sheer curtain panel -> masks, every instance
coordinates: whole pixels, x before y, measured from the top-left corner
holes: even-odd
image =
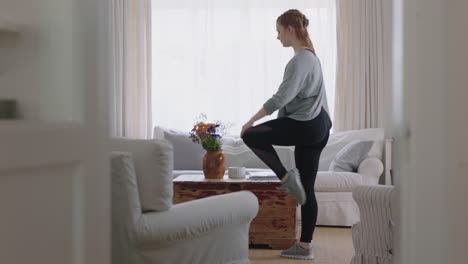
[[[189,131],[199,112],[206,114],[209,120],[219,120],[233,125],[229,130],[229,134],[238,135],[241,126],[262,107],[263,103],[274,94],[281,82],[286,64],[293,55],[293,48],[284,48],[277,39],[276,18],[288,9],[298,9],[310,19],[309,32],[322,64],[330,109],[332,112],[335,80],[336,40],[336,24],[335,1],[324,0],[292,1],[226,0],[199,0],[195,1],[153,1],[152,12],[153,24],[152,33],[153,61],[152,65],[153,95],[153,123],[160,126]],[[259,122],[277,117],[275,113]]]
[[[389,56],[392,31],[385,16],[391,11],[383,9],[391,6],[384,0],[336,0],[337,10],[337,66],[334,121],[335,131],[382,127],[386,126],[386,122],[388,108],[387,104],[391,104],[390,98],[384,98],[389,94],[390,84],[391,56]]]
[[[113,136],[136,138],[150,138],[152,137],[151,62],[151,0],[111,0],[112,6],[111,11],[111,24],[113,28],[111,32],[112,44],[110,48],[112,64],[112,96],[111,100],[112,132]]]

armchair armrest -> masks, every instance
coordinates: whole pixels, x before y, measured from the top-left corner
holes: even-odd
[[[394,225],[392,207],[392,194],[394,190],[394,186],[382,185],[376,185],[372,186],[359,186],[354,189],[352,194],[354,199],[358,205],[361,218],[360,222],[354,225],[352,229],[353,244],[355,248],[355,254],[353,260],[368,256],[373,256],[373,258],[382,258],[382,263],[386,263],[387,260],[392,258],[393,240],[393,231]],[[358,263],[353,261],[351,263]]]
[[[369,157],[362,161],[359,166],[357,172],[362,175],[363,183],[366,185],[374,185],[378,184],[379,179],[384,170],[384,167],[382,161],[377,158],[373,157]]]
[[[249,225],[258,212],[259,207],[257,198],[253,193],[246,191],[238,192],[214,196],[174,205],[170,210],[162,212],[156,212],[146,213],[142,215],[134,231],[137,244],[141,247],[148,247],[166,244],[182,240],[198,237],[208,233],[214,229],[224,228],[236,225]]]
[[[394,186],[378,185],[372,186],[358,186],[354,188],[352,194],[353,198],[359,206],[361,211],[370,209],[374,207],[383,208],[390,208],[392,200],[391,199],[391,194],[393,190]]]

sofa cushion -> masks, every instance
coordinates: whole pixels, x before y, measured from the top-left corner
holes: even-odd
[[[329,168],[332,161],[337,153],[344,147],[351,142],[355,140],[371,140],[375,142],[369,152],[369,156],[378,158],[378,159],[382,160],[383,156],[384,140],[384,129],[380,128],[373,128],[371,129],[352,130],[346,131],[336,132],[330,135],[329,140],[326,146],[322,152],[320,157],[319,166],[319,171],[327,171]]]
[[[202,170],[202,162],[205,152],[200,144],[193,143],[188,136],[190,134],[187,132],[156,126],[154,129],[154,138],[164,138],[171,142],[174,148],[174,170]],[[265,163],[258,158],[245,144],[241,138],[237,137],[231,137],[223,136],[222,139],[223,144],[222,149],[226,159],[226,168],[231,167],[262,168],[268,169]],[[274,147],[287,170],[295,167],[293,148],[291,147],[275,146]]]
[[[352,172],[356,172],[360,164],[364,159],[368,157],[368,154],[374,142],[372,141],[355,140],[348,144],[336,154],[330,165],[329,170],[330,171]]]
[[[165,128],[157,126],[154,129],[154,138],[163,138],[169,141],[173,145],[174,151],[174,170],[202,170],[202,162],[205,151],[200,144],[194,143],[192,141],[189,137],[189,133],[184,131]],[[222,137],[223,147],[223,153],[225,147],[230,148],[234,148],[243,144],[242,140],[240,138],[228,137]]]
[[[340,172],[322,171],[318,171],[315,186],[315,191],[322,192],[345,192],[352,191],[356,186],[363,185],[362,175],[352,172]]]
[[[173,176],[173,152],[171,144],[167,141],[162,139],[145,140],[141,139],[134,139],[116,138],[111,141],[112,151],[122,151],[131,153],[133,157],[140,200],[143,211],[163,211],[167,210],[172,206],[173,192],[172,180]]]
[[[243,142],[237,146],[223,145],[223,152],[226,158],[226,167],[238,167],[255,168],[259,168],[268,169],[268,166],[249,148]],[[295,167],[294,156],[293,150],[289,147],[278,146],[274,146],[274,150],[275,149],[280,159],[284,166],[287,170],[291,169]]]
[[[163,139],[167,137],[165,136],[169,134],[176,135],[181,135],[185,137],[189,137],[189,132],[180,130],[166,128],[166,127],[159,126],[155,126],[154,129],[153,133],[154,138],[159,139]],[[224,136],[222,138],[223,146],[228,145],[226,146],[236,147],[240,146],[244,144],[242,139],[238,137],[234,137]],[[190,141],[191,144],[195,144],[194,143]]]
[[[380,128],[353,130],[338,132],[331,134],[328,142],[321,154],[319,164],[319,171],[328,171],[331,163],[337,153],[349,143],[355,140],[371,140],[376,142],[369,152],[369,157],[375,157],[382,160],[383,156],[384,140],[384,130]],[[192,143],[188,136],[188,132],[170,129],[159,126],[154,127],[154,138],[166,138],[167,134],[172,136],[176,142],[177,135],[181,136],[179,141],[174,144],[174,167],[178,170],[201,170],[204,151],[199,144]],[[268,168],[244,143],[239,137],[223,137],[223,151],[226,156],[226,167],[233,166],[243,166],[249,168]],[[274,147],[287,170],[295,167],[294,154],[294,147],[278,146]],[[183,156],[177,155],[179,151],[183,152]]]

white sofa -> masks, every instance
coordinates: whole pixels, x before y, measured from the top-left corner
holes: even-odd
[[[390,164],[389,157],[385,158],[385,153],[390,153],[391,141],[384,138],[384,130],[380,128],[374,129],[368,129],[339,132],[331,134],[327,145],[323,151],[319,163],[319,169],[315,187],[319,210],[318,214],[317,225],[342,226],[350,226],[359,221],[359,210],[352,196],[352,189],[360,185],[375,185],[384,179],[383,172],[390,173]],[[154,127],[154,138],[165,138],[173,144],[174,150],[174,177],[184,174],[202,173],[201,167],[204,151],[199,144],[192,143],[188,136],[188,132],[175,130],[162,127]],[[347,145],[356,140],[370,140],[375,141],[369,153],[369,157],[363,160],[359,166],[357,172],[340,172],[328,171],[330,164],[340,150]],[[246,167],[247,171],[268,170],[267,166],[243,143],[242,139],[234,137],[223,137],[223,152],[226,157],[226,168],[232,166],[239,166]],[[280,158],[287,169],[295,167],[294,156],[294,147],[274,146]]]
[[[112,264],[164,264],[168,263],[187,264],[203,264],[207,263],[220,264],[250,264],[248,256],[249,225],[258,212],[258,200],[254,194],[244,191],[206,198],[180,204],[172,205],[172,146],[164,140],[140,140],[114,139],[112,143],[113,151],[111,156],[112,188]]]

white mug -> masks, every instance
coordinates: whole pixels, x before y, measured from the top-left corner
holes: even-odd
[[[228,174],[229,178],[238,179],[245,178],[246,174],[246,168],[244,167],[229,167],[228,170]]]

